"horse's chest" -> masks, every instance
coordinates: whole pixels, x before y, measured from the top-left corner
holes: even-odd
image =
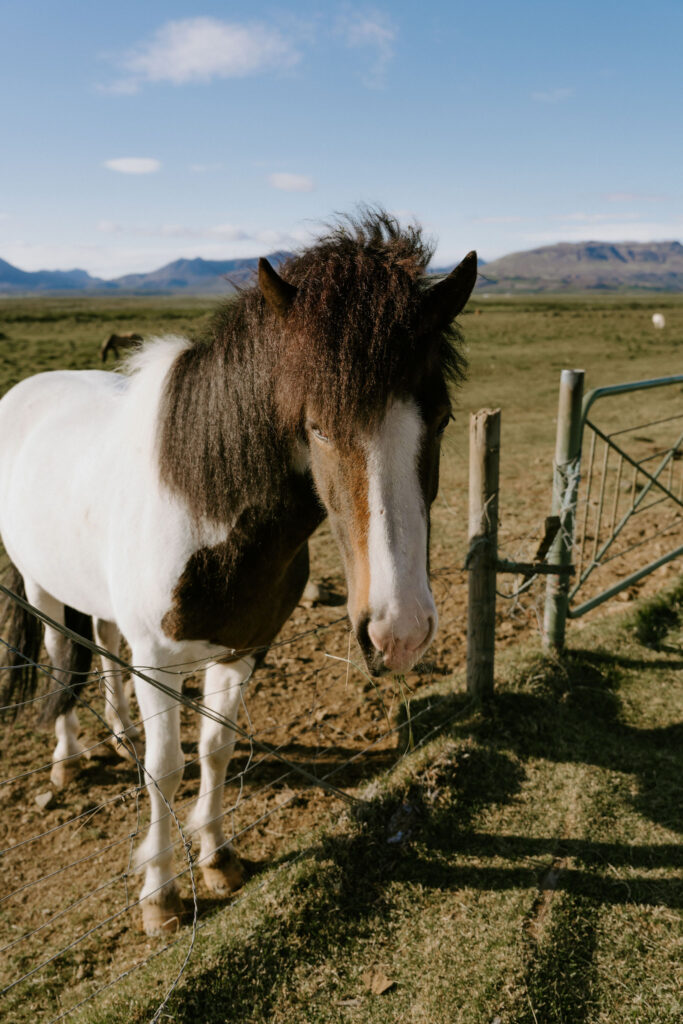
[[[225,542],[198,550],[190,557],[173,591],[171,606],[161,620],[163,631],[173,640],[203,640],[236,650],[269,644],[292,612],[302,594],[308,575],[308,550],[306,540],[321,518],[317,513],[313,516],[255,524],[247,514],[238,522]]]

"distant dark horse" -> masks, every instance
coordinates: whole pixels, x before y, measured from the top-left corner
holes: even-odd
[[[115,358],[119,357],[120,349],[128,349],[141,344],[143,340],[142,336],[136,333],[129,332],[122,334],[111,334],[107,340],[102,345],[100,351],[101,362],[106,362],[109,352],[112,352]]]
[[[370,671],[408,671],[423,654],[436,633],[437,615],[428,578],[429,511],[438,489],[440,441],[451,414],[449,387],[464,371],[453,319],[464,308],[476,279],[476,255],[471,252],[447,278],[430,287],[424,272],[432,252],[417,228],[403,229],[387,214],[371,212],[339,225],[276,273],[266,259],[259,262],[258,284],[218,310],[204,340],[161,339],[131,356],[127,375],[95,371],[42,373],[17,384],[0,402],[0,533],[15,570],[15,583],[41,611],[87,634],[92,620],[96,639],[116,653],[120,632],[128,639],[134,664],[180,691],[181,676],[163,669],[208,658],[203,702],[233,722],[256,659],[251,652],[269,645],[296,606],[308,577],[308,539],[327,513],[345,565],[350,620]],[[145,929],[151,933],[176,926],[182,905],[173,880],[170,803],[183,773],[178,702],[136,677],[136,693],[146,733],[145,767],[150,776],[151,824],[138,858],[146,873],[141,894]],[[223,895],[242,884],[242,867],[222,831],[222,791],[235,731],[203,717],[199,747],[202,783],[189,827],[201,840],[199,861],[209,890]],[[75,653],[84,651],[47,627],[44,640],[52,664],[70,686],[51,698],[58,741],[53,757],[53,782],[64,783],[79,761],[75,693],[90,665]],[[119,672],[107,664],[109,719],[119,736],[134,736]],[[37,653],[34,620],[16,611],[9,643]],[[7,674],[14,699],[33,692],[18,669]]]

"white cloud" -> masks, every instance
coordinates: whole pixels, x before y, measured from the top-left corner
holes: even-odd
[[[472,223],[481,224],[503,225],[508,224],[517,224],[523,222],[523,218],[515,215],[501,215],[497,216],[484,216],[471,218]]]
[[[574,95],[574,89],[570,88],[556,88],[556,89],[545,91],[537,91],[530,94],[535,101],[545,103],[557,103],[568,99]]]
[[[261,72],[292,67],[300,59],[300,55],[289,41],[277,30],[258,23],[243,23],[229,22],[211,17],[194,17],[169,22],[160,27],[151,39],[135,48],[123,58],[122,66],[127,76],[107,90],[121,93],[134,92],[145,82],[168,82],[177,85],[193,82],[206,82],[213,78],[243,77]]]
[[[120,173],[137,175],[154,173],[159,171],[161,167],[160,161],[152,158],[131,157],[106,160],[103,165],[109,169]]]
[[[97,230],[106,234],[116,234],[121,232],[122,230],[121,226],[117,223],[106,219],[98,221]]]
[[[189,168],[192,173],[199,174],[203,174],[213,172],[222,169],[222,164],[218,162],[213,163],[194,163],[189,165]]]
[[[662,195],[658,195],[624,192],[614,192],[603,196],[607,202],[614,203],[647,202],[659,202],[664,201],[666,197]]]
[[[397,30],[386,13],[374,9],[366,11],[348,11],[339,18],[337,24],[337,33],[342,36],[349,47],[374,50],[374,60],[367,74],[362,77],[367,86],[375,88],[383,85],[388,66],[394,55],[394,45],[397,35]]]
[[[315,188],[315,184],[311,176],[288,173],[274,173],[269,175],[268,180],[271,186],[276,189],[289,192],[312,192]]]
[[[551,232],[542,231],[525,235],[523,240],[529,244],[555,243],[560,241],[579,242],[593,240],[608,242],[645,242],[676,239],[683,236],[683,220],[679,219],[668,222],[621,220],[602,221],[588,235],[585,222],[567,221]]]
[[[574,213],[558,216],[556,219],[561,222],[598,223],[610,222],[614,220],[614,213],[597,213],[575,212]],[[634,212],[630,213],[621,214],[621,220],[641,220],[641,215]]]
[[[261,251],[264,246],[288,248],[298,245],[309,238],[309,233],[296,228],[289,231],[280,231],[269,229],[256,229],[228,223],[222,223],[194,228],[181,223],[168,223],[160,224],[142,223],[126,226],[107,220],[101,220],[97,225],[98,231],[111,235],[115,234],[136,238],[146,238],[182,240],[182,244],[189,242],[229,243],[250,244],[255,251]]]

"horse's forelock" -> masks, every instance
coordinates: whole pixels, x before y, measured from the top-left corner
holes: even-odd
[[[276,377],[276,402],[285,423],[299,423],[304,408],[313,409],[341,438],[360,425],[370,425],[384,414],[390,395],[411,395],[425,378],[436,372],[450,382],[462,377],[465,362],[458,349],[459,335],[450,329],[425,336],[421,328],[425,268],[432,251],[415,227],[403,230],[387,215],[379,213],[340,227],[285,266],[282,274],[299,289],[284,330]]]

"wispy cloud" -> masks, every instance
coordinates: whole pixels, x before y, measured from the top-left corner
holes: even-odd
[[[552,104],[564,101],[570,98],[574,95],[574,89],[570,88],[555,88],[555,89],[544,91],[536,91],[531,94],[532,99],[538,102]]]
[[[165,223],[159,224],[139,223],[126,226],[103,218],[96,226],[99,232],[112,235],[123,235],[140,238],[158,238],[191,241],[249,243],[273,247],[291,247],[298,244],[308,237],[307,233],[295,229],[288,232],[265,229],[257,229],[231,223],[220,223],[213,225],[193,227],[180,223]]]
[[[189,168],[192,173],[199,174],[211,173],[219,170],[222,168],[222,164],[218,162],[212,163],[194,163],[189,165]]]
[[[269,175],[268,180],[271,186],[276,189],[289,192],[311,192],[315,190],[315,184],[313,180],[310,176],[290,173],[273,173]]]
[[[300,55],[291,42],[278,30],[259,23],[230,22],[211,17],[197,17],[171,21],[161,26],[151,38],[135,47],[119,61],[125,76],[106,88],[109,92],[134,93],[144,84],[166,82],[178,85],[194,82],[207,82],[215,78],[235,78],[290,67],[300,59]]]
[[[551,231],[545,230],[524,235],[524,241],[529,244],[555,243],[559,241],[586,241],[591,239],[607,242],[644,242],[679,239],[683,236],[683,220],[679,219],[668,222],[622,219],[623,218],[594,222],[581,222],[566,220]]]
[[[621,204],[635,202],[660,202],[664,201],[668,198],[663,195],[657,195],[640,193],[626,192],[616,192],[605,194],[604,199],[608,202]]]
[[[470,218],[472,223],[497,225],[516,224],[523,222],[523,218],[521,216],[511,215],[497,215],[492,216],[483,216]]]
[[[160,161],[154,158],[132,157],[111,159],[104,162],[103,166],[109,169],[120,173],[138,175],[155,173],[159,171],[161,167]]]
[[[103,219],[98,222],[97,227],[97,231],[107,234],[117,234],[122,232],[122,227],[117,223],[107,219]]]
[[[562,222],[583,223],[589,223],[593,224],[604,223],[614,221],[614,213],[591,212],[591,213],[579,211],[563,215],[558,215],[557,220]],[[621,221],[632,220],[640,220],[641,216],[638,212],[621,214]]]
[[[394,55],[394,44],[397,37],[397,30],[387,13],[373,8],[368,10],[347,10],[337,19],[337,32],[344,40],[348,47],[370,51],[372,55],[372,61],[369,70],[362,75],[364,84],[375,89],[383,85],[388,67]]]

